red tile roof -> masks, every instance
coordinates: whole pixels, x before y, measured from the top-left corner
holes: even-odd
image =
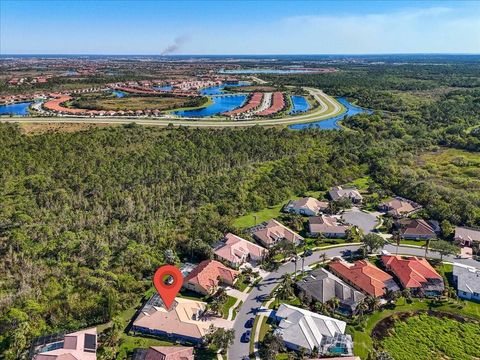
[[[428,282],[428,279],[443,279],[428,262],[425,258],[407,257],[388,255],[382,255],[382,261],[386,268],[390,270],[397,276],[404,288],[417,288],[422,287],[423,284]]]
[[[329,268],[340,277],[348,281],[362,291],[372,296],[379,297],[384,295],[385,293],[386,282],[393,279],[389,274],[383,271],[366,260],[360,260],[353,263],[349,263],[344,261],[334,261],[329,264]]]
[[[248,102],[241,107],[224,113],[224,115],[230,116],[239,114],[247,112],[256,109],[261,104],[263,97],[263,93],[255,92],[251,97]]]
[[[272,101],[270,107],[262,111],[257,113],[256,115],[263,116],[267,116],[278,112],[283,109],[285,105],[285,101],[282,93],[280,92],[276,92],[273,94]]]
[[[215,260],[205,260],[200,263],[183,281],[186,282],[197,284],[208,292],[210,292],[214,287],[218,286],[221,279],[227,282],[232,283],[237,275],[238,275],[238,271],[233,270],[228,268],[221,263]]]

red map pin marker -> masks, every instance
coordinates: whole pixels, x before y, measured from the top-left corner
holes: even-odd
[[[156,289],[164,303],[168,311],[169,310],[175,298],[183,284],[183,278],[182,274],[178,268],[174,266],[170,265],[164,265],[157,269],[153,277],[153,282]],[[170,275],[173,280],[172,282],[167,280]]]

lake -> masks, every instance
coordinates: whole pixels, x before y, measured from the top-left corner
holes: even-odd
[[[303,96],[292,95],[291,98],[293,106],[291,111],[288,113],[291,114],[305,112],[310,108],[309,104],[305,97]]]
[[[228,86],[228,87],[232,87],[247,86],[251,84],[248,82],[239,82],[237,83],[222,83],[221,85],[210,87],[204,88],[199,92],[203,95],[220,95],[224,93],[224,88]]]
[[[10,115],[8,114],[17,115],[28,115],[29,111],[28,109],[29,107],[33,102],[23,102],[21,103],[17,103],[5,105],[0,105],[0,115]]]
[[[234,95],[212,96],[213,103],[203,108],[191,110],[176,111],[171,114],[184,117],[206,117],[211,116],[235,109],[235,108],[239,107],[244,103],[246,99],[246,95],[237,94],[239,95]]]
[[[346,116],[352,116],[361,113],[368,113],[370,114],[374,111],[362,108],[358,106],[352,104],[345,99],[347,98],[340,97],[336,99],[346,108],[346,111],[339,115],[335,117],[328,119],[315,122],[306,123],[302,124],[296,124],[288,126],[291,129],[299,130],[306,129],[312,127],[329,130],[339,130],[340,126],[336,123],[341,120]]]

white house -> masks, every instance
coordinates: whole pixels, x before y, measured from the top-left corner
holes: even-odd
[[[453,279],[457,287],[457,293],[459,297],[464,299],[480,301],[480,270],[473,268],[454,265],[453,272]]]

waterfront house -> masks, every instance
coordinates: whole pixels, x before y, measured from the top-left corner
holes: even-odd
[[[296,285],[300,292],[321,303],[326,303],[335,298],[339,299],[340,305],[338,310],[343,313],[351,314],[355,312],[357,306],[365,297],[365,295],[358,291],[336,276],[323,268],[318,268],[309,273],[305,278],[297,282]]]
[[[233,286],[238,275],[238,271],[230,269],[217,260],[204,260],[184,278],[184,287],[188,289],[204,295],[210,295],[216,292],[219,285],[222,284]]]
[[[292,200],[287,203],[282,211],[289,213],[294,213],[300,215],[311,216],[315,216],[324,211],[328,209],[328,202],[320,201],[315,198],[311,197],[306,197],[296,200]]]
[[[310,236],[315,237],[321,235],[325,237],[332,238],[345,238],[347,235],[347,231],[350,227],[346,225],[339,223],[337,218],[332,216],[322,215],[317,217],[310,217],[308,221],[309,233]]]
[[[34,360],[68,360],[72,359],[79,360],[96,360],[97,340],[97,333],[96,328],[91,328],[63,335],[53,335],[41,337],[34,340],[31,350],[33,354],[31,358]]]
[[[341,186],[335,186],[337,187],[333,187],[329,192],[329,195],[332,200],[336,201],[347,198],[351,200],[353,204],[358,204],[362,202],[363,201],[363,197],[357,189],[353,187],[345,188]]]
[[[341,260],[330,262],[329,266],[329,270],[354,287],[368,295],[375,297],[381,297],[385,295],[387,289],[391,291],[396,291],[400,290],[399,286],[395,283],[392,276],[365,260],[360,260],[353,263],[346,262]]]
[[[423,258],[388,255],[383,255],[381,259],[386,269],[394,274],[400,282],[403,288],[410,289],[413,294],[420,296],[440,296],[444,290],[444,284],[443,277],[429,264],[427,260]]]
[[[293,244],[298,245],[305,239],[295,232],[274,219],[272,219],[263,223],[253,229],[252,235],[254,239],[258,241],[264,246],[268,248],[284,240]]]
[[[282,336],[285,346],[289,349],[297,351],[302,350],[310,355],[315,348],[321,354],[353,355],[353,341],[350,335],[345,334],[346,326],[346,322],[322,315],[303,309],[286,304],[281,304],[275,314],[275,318],[278,323],[278,328],[274,331]]]
[[[215,257],[228,263],[232,268],[237,268],[246,262],[250,262],[254,265],[260,262],[268,250],[260,246],[240,237],[230,233],[228,233],[217,246],[214,250]]]
[[[461,266],[459,265],[454,265],[453,270],[453,280],[457,288],[457,293],[458,297],[469,300],[474,300],[480,302],[480,270],[474,268]]]

